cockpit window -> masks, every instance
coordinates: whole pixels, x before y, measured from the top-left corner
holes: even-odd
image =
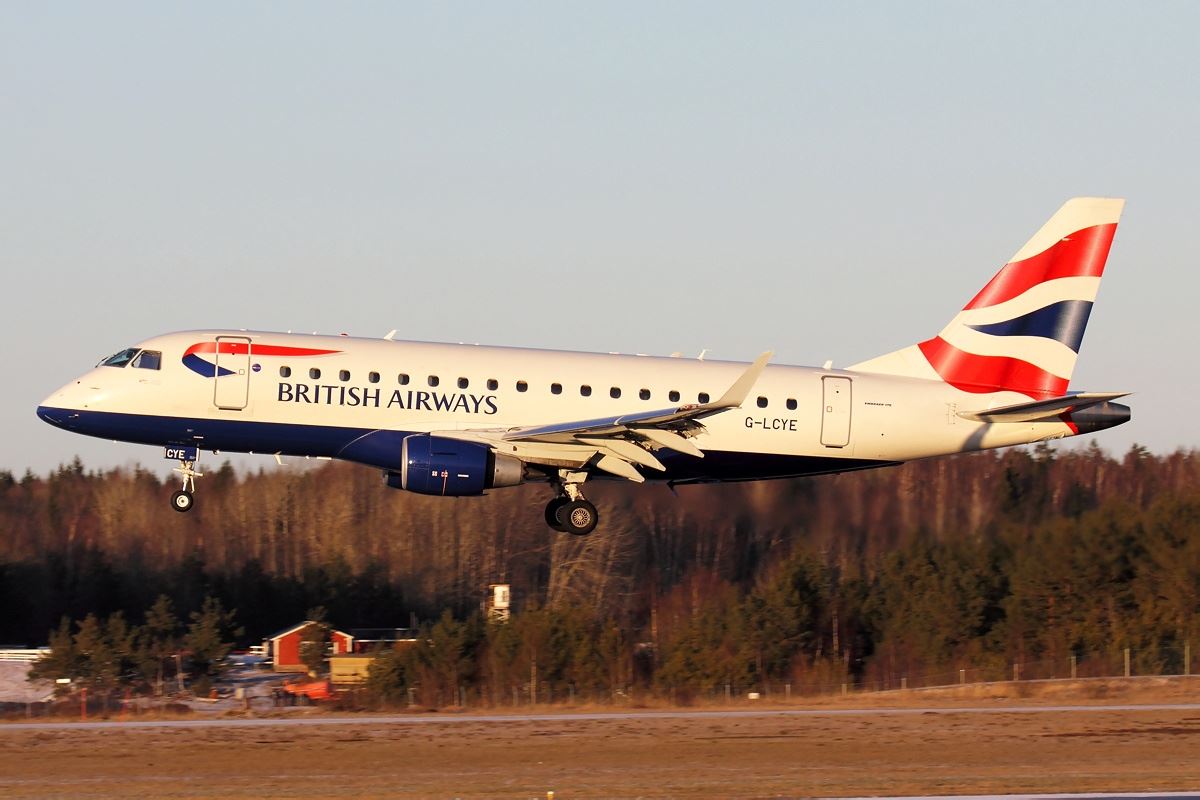
[[[139,352],[138,348],[128,348],[117,353],[101,361],[98,366],[106,366],[122,368],[129,364]]]
[[[161,351],[153,351],[143,350],[132,362],[131,366],[135,368],[159,370],[161,365]]]

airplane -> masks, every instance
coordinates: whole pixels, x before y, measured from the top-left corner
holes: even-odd
[[[80,434],[165,448],[165,458],[179,461],[183,487],[170,497],[176,511],[191,510],[201,450],[340,459],[380,469],[387,486],[429,495],[467,497],[529,482],[545,482],[554,489],[544,519],[552,529],[578,535],[590,534],[600,518],[583,487],[592,480],[666,481],[669,485],[798,477],[886,466],[928,457],[1045,441],[1108,429],[1131,419],[1130,407],[1113,402],[1129,393],[1067,391],[1124,202],[1118,198],[1074,198],[1065,203],[936,336],[843,369],[772,365],[769,350],[749,364],[686,358],[396,341],[394,331],[381,339],[235,330],[200,330],[163,334],[119,351],[45,398],[36,414],[51,425]]]

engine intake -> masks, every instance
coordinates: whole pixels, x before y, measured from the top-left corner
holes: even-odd
[[[385,474],[388,486],[428,495],[449,496],[475,496],[483,494],[487,489],[518,485],[524,481],[524,464],[519,459],[495,453],[486,445],[443,437],[420,434],[406,437],[402,445],[402,466],[400,472],[390,471]]]

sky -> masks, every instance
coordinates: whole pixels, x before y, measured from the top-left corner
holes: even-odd
[[[6,368],[0,397],[0,469],[43,473],[79,454],[89,467],[163,463],[157,449],[86,439],[52,428],[33,416],[37,402],[105,356],[159,332],[205,327],[289,330],[492,344],[749,359],[769,348],[779,363],[844,366],[935,335],[1066,198],[1083,194],[1128,198],[1071,388],[1132,391],[1133,422],[1097,436],[1102,447],[1120,455],[1136,442],[1160,453],[1200,445],[1189,402],[1200,387],[1194,364],[1197,336],[1200,100],[1195,42],[1200,6],[1192,3],[495,3],[0,3],[0,355]]]

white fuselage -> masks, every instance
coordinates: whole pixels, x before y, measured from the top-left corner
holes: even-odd
[[[58,427],[104,438],[158,445],[192,445],[207,450],[345,458],[389,469],[392,462],[355,451],[352,442],[372,432],[428,433],[485,429],[494,430],[600,418],[696,403],[720,396],[745,370],[746,364],[683,358],[621,355],[260,332],[207,330],[167,334],[138,343],[136,349],[161,353],[158,368],[99,366],[49,396],[38,414]],[[941,381],[841,370],[769,365],[741,406],[704,419],[705,432],[693,439],[706,458],[673,453],[664,472],[647,472],[646,478],[681,481],[742,480],[840,471],[937,455],[1072,436],[1073,428],[1061,420],[996,424],[966,420],[958,414],[1028,400],[1016,392],[967,393]],[[246,349],[228,355],[212,345],[220,340]]]

